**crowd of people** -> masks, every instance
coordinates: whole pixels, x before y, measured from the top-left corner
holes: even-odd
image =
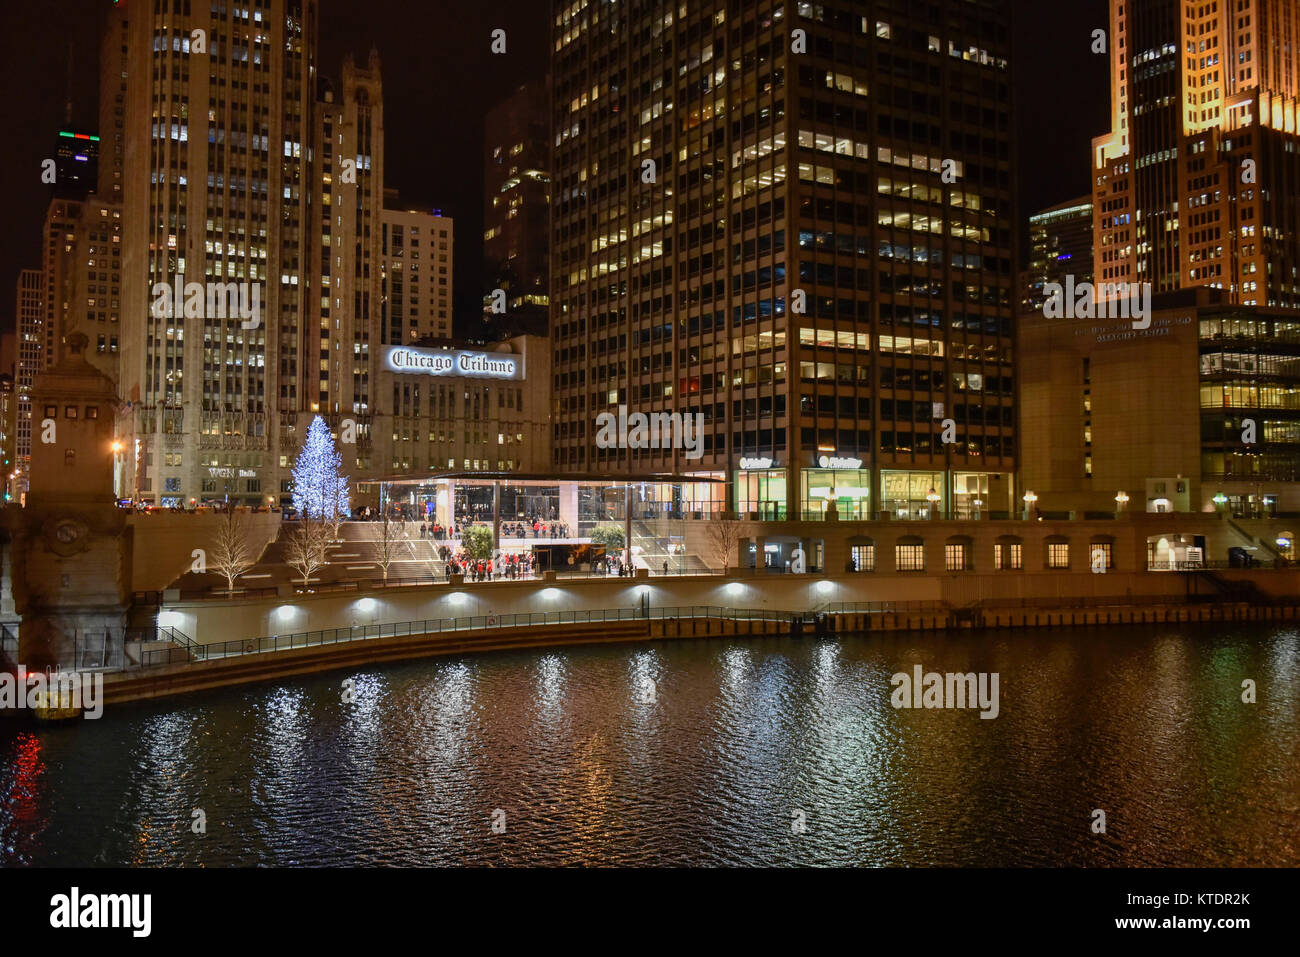
[[[536,557],[531,554],[506,554],[487,559],[475,558],[463,551],[458,551],[454,555],[444,556],[447,578],[456,573],[463,574],[467,580],[476,581],[509,580],[534,577],[536,570]]]
[[[500,524],[502,537],[520,538],[553,539],[570,537],[570,528],[568,524],[563,522],[533,520],[532,522],[504,521]]]

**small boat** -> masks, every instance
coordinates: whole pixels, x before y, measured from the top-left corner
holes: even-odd
[[[74,703],[74,697],[70,691],[55,692],[41,691],[33,694],[33,713],[38,720],[49,721],[58,721],[74,719],[80,717],[82,712],[80,705]]]

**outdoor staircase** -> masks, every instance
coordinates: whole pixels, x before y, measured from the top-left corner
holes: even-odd
[[[640,549],[639,560],[654,573],[662,571],[664,561],[668,560],[670,573],[704,573],[710,571],[709,566],[696,555],[673,555],[668,552],[664,542],[668,534],[657,534],[650,524],[644,519],[634,519],[632,523],[632,546]],[[674,520],[672,524],[680,526],[682,522]]]
[[[1254,581],[1227,580],[1212,570],[1198,569],[1191,572],[1198,580],[1207,582],[1214,590],[1214,592],[1225,600],[1255,604],[1268,604],[1272,602],[1271,597],[1261,591]]]
[[[1270,555],[1271,559],[1285,561],[1286,557],[1268,540],[1251,535],[1248,531],[1229,518],[1227,522],[1234,532],[1249,543],[1262,549]]]
[[[206,657],[205,648],[174,627],[153,625],[148,627],[128,628],[124,636],[126,642],[139,642],[141,654],[150,654],[154,656],[164,653],[168,663],[178,663],[201,660]]]

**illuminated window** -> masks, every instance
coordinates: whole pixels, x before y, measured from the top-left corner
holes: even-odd
[[[896,571],[925,571],[924,548],[923,544],[897,544],[895,551]]]

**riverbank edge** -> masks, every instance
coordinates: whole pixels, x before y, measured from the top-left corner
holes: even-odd
[[[105,674],[104,705],[113,705],[152,701],[212,690],[257,684],[301,676],[432,657],[666,640],[719,637],[827,637],[915,631],[978,632],[989,629],[1025,629],[1119,625],[1208,624],[1300,620],[1300,604],[1205,603],[1158,606],[1117,605],[1100,608],[1001,608],[966,610],[944,614],[847,612],[812,616],[795,625],[779,620],[707,618],[629,619],[605,622],[543,624],[363,639],[164,666],[144,671]]]

